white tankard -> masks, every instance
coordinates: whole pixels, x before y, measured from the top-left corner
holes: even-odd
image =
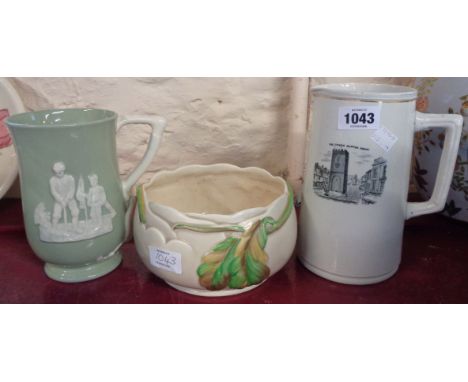
[[[458,115],[421,114],[415,111],[416,90],[410,87],[370,84],[330,84],[312,88],[314,97],[312,119],[300,217],[300,235],[301,249],[299,257],[304,266],[319,276],[338,282],[350,284],[370,284],[382,281],[392,276],[397,270],[400,263],[403,231],[405,219],[442,210],[448,193],[462,129],[462,118]],[[428,202],[413,203],[407,202],[414,132],[429,129],[433,127],[445,127],[445,141],[433,194]]]

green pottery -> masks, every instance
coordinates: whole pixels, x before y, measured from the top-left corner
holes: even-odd
[[[129,217],[133,208],[129,195],[130,189],[150,163],[158,148],[165,125],[165,119],[158,117],[140,117],[124,118],[117,124],[117,114],[111,111],[95,109],[64,109],[60,110],[48,110],[18,114],[7,119],[6,123],[12,134],[16,151],[18,156],[24,221],[28,241],[34,251],[45,263],[45,272],[52,279],[64,282],[79,282],[97,278],[114,270],[121,262],[120,247],[127,237]],[[115,137],[117,129],[126,124],[149,124],[152,128],[152,134],[144,157],[126,180],[121,181],[117,162]]]

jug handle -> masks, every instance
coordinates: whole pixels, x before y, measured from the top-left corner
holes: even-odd
[[[420,215],[438,212],[444,209],[453,174],[461,136],[462,132],[463,119],[460,115],[452,114],[427,114],[416,112],[415,132],[427,130],[436,127],[445,128],[445,139],[433,192],[429,200],[424,202],[411,202],[407,203],[407,207],[406,220]]]
[[[122,180],[122,188],[125,199],[129,198],[131,188],[145,171],[150,164],[158,149],[165,128],[167,123],[164,118],[157,116],[152,117],[148,116],[125,116],[118,122],[117,131],[118,131],[124,126],[130,124],[145,124],[150,126],[152,130],[147,148],[143,157],[139,164],[137,165],[125,180]]]

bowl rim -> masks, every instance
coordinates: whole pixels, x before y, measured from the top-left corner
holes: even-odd
[[[244,221],[260,215],[266,212],[282,198],[286,195],[288,195],[289,189],[287,181],[280,176],[275,176],[263,168],[253,166],[245,167],[241,167],[227,163],[217,163],[215,164],[192,164],[180,167],[173,170],[162,170],[153,175],[149,181],[141,184],[141,188],[144,195],[145,207],[145,212],[154,216],[155,214],[149,206],[151,204],[155,205],[182,215],[190,219],[194,219],[208,221],[218,224],[223,224],[227,222],[226,220],[233,221]],[[200,170],[213,169],[213,168],[228,169],[243,172],[255,172],[262,176],[266,176],[273,180],[279,180],[283,185],[283,192],[269,203],[265,206],[254,207],[244,209],[228,214],[213,214],[185,212],[170,206],[150,201],[147,197],[146,188],[149,187],[162,176],[169,173],[170,174],[196,169]]]

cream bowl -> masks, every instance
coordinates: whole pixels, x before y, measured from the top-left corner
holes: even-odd
[[[282,178],[273,176],[261,168],[241,168],[228,164],[190,165],[171,171],[162,171],[155,175],[149,183],[137,187],[138,210],[134,217],[134,238],[138,254],[149,270],[175,288],[194,295],[211,296],[223,296],[243,293],[256,287],[281,269],[293,254],[297,235],[297,223],[291,188]]]

